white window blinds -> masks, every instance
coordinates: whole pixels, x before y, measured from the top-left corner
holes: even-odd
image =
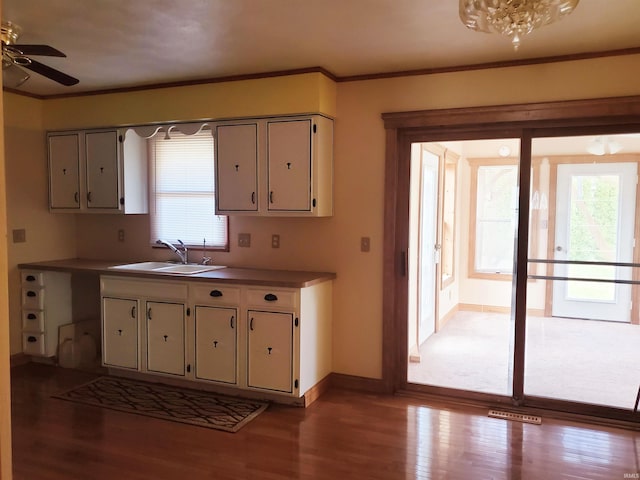
[[[175,130],[166,135],[161,132],[150,139],[151,165],[151,218],[150,241],[153,245],[159,238],[175,244],[179,238],[187,245],[202,246],[204,241],[208,247],[226,248],[228,240],[227,229],[227,216],[215,216],[214,145],[211,130],[207,128],[195,134],[187,135]]]

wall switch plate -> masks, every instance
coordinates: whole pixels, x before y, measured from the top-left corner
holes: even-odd
[[[365,253],[370,251],[370,237],[361,237],[361,239],[360,248],[361,252],[365,252]]]
[[[280,235],[276,234],[273,234],[272,237],[272,248],[280,248]]]
[[[247,233],[239,233],[238,236],[238,246],[241,247],[250,247],[251,241],[251,234]]]
[[[15,229],[12,231],[13,239],[13,243],[22,243],[26,242],[26,230],[24,229]]]
[[[125,240],[125,232],[123,229],[119,229],[118,232],[118,241],[120,242],[124,242]]]

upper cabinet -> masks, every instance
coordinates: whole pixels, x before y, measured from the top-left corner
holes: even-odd
[[[223,215],[306,216],[332,216],[333,209],[333,120],[320,115],[253,119],[216,123],[216,213]]]
[[[145,140],[141,138],[132,130],[106,129],[57,132],[49,132],[47,136],[49,164],[49,204],[51,212],[66,212],[139,214],[148,212],[146,152]]]

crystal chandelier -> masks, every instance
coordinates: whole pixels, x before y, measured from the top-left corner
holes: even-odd
[[[460,18],[467,27],[473,30],[489,33],[498,33],[510,37],[515,50],[518,49],[522,37],[530,33],[535,29],[547,24],[551,23],[572,12],[580,0],[460,0],[459,7]]]

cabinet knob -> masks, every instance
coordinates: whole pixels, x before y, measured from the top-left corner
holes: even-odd
[[[213,344],[214,348],[217,348],[218,341],[214,341]]]
[[[268,353],[270,356],[272,352],[272,347],[267,347]]]
[[[119,329],[117,331],[118,336],[122,336],[122,331],[123,330]]]
[[[163,336],[165,342],[167,342],[168,336],[166,335]]]

